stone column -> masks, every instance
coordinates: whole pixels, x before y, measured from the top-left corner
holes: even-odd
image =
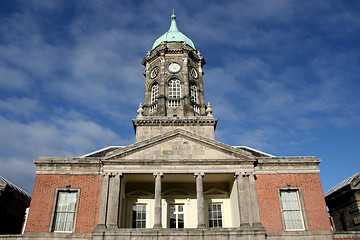
[[[205,213],[204,204],[203,185],[203,179],[204,173],[202,172],[200,173],[196,173],[194,174],[196,179],[196,184],[197,202],[197,208],[198,224],[198,228],[203,228],[206,226],[205,223]]]
[[[261,224],[260,217],[258,201],[255,181],[256,177],[252,172],[249,177],[249,181],[251,200],[251,206],[253,222],[254,227],[258,227],[263,228],[263,225]]]
[[[240,227],[250,227],[249,208],[247,196],[247,189],[246,185],[245,178],[248,175],[245,173],[235,173],[236,181],[237,182],[238,198],[240,217]]]
[[[120,173],[116,173],[111,176],[110,180],[109,191],[108,203],[107,220],[107,227],[110,228],[118,228],[119,226],[119,221],[120,193],[121,178],[122,174]]]
[[[162,225],[161,220],[162,220],[161,215],[162,210],[161,203],[161,178],[163,177],[163,173],[154,173],[155,183],[155,209],[154,224],[154,228],[162,228]]]
[[[104,174],[103,177],[101,193],[99,210],[99,214],[98,225],[97,227],[104,228],[106,227],[106,219],[108,203],[108,199],[109,183],[109,174]]]

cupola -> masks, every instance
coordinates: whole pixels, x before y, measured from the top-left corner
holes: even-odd
[[[155,41],[151,50],[155,49],[158,46],[163,42],[185,42],[186,44],[194,49],[196,49],[194,43],[186,36],[178,30],[176,23],[176,15],[173,13],[171,16],[171,25],[168,31],[160,37]]]

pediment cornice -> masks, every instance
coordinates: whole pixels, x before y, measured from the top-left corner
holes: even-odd
[[[252,155],[245,151],[231,146],[217,141],[212,139],[207,138],[190,132],[182,129],[177,129],[152,137],[142,141],[114,151],[109,153],[101,159],[104,160],[113,160],[120,159],[125,156],[127,156],[138,151],[140,151],[150,147],[170,140],[175,138],[180,137],[190,140],[199,144],[205,145],[211,148],[225,153],[229,155],[233,156],[233,159],[237,159],[254,161],[257,159]]]

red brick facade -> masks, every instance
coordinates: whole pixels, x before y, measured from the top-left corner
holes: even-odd
[[[301,187],[303,195],[307,220],[308,220],[309,230],[331,230],[330,224],[322,189],[319,174],[316,173],[312,174],[275,174],[257,175],[257,180],[256,182],[258,199],[259,203],[261,221],[265,228],[268,232],[279,231],[284,231],[281,215],[278,193],[278,188],[282,187],[286,188],[287,186],[296,187]]]
[[[76,233],[91,233],[95,227],[97,222],[102,180],[100,176],[96,175],[47,175],[43,174],[41,175],[37,175],[32,196],[28,221],[25,231],[28,232],[48,232],[51,219],[52,208],[54,200],[56,188],[64,188],[68,185],[71,185],[71,188],[80,188],[80,194],[78,212],[76,224]]]

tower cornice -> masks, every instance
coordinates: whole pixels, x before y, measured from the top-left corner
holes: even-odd
[[[189,57],[196,61],[202,63],[200,64],[205,66],[206,62],[203,56],[201,56],[200,52],[195,50],[186,44],[182,43],[178,43],[164,42],[151,51],[148,52],[147,56],[144,57],[142,61],[142,65],[147,65],[145,64],[154,60],[163,54],[179,54],[188,53]]]
[[[134,119],[132,120],[135,128],[137,127],[135,126],[214,126],[215,130],[216,126],[218,120],[211,117],[204,116],[184,117],[170,117],[148,116],[144,116],[143,118],[139,119]]]

